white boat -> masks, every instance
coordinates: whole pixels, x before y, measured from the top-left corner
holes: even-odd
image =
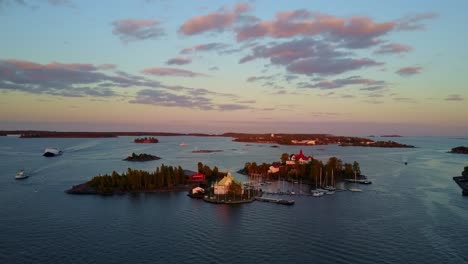
[[[335,194],[335,191],[332,191],[330,190],[328,191],[324,194],[331,195]]]
[[[322,191],[316,190],[312,190],[311,192],[313,197],[319,197],[324,195],[324,192]]]
[[[183,142],[178,145],[182,147],[188,146],[189,145],[185,143]]]
[[[17,172],[15,176],[15,179],[20,180],[20,179],[24,179],[28,177],[29,177],[25,172],[24,170],[21,170]]]
[[[44,152],[43,156],[48,157],[52,157],[57,156],[62,154],[63,152],[57,148],[46,148]]]

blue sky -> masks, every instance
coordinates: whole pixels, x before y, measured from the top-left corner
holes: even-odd
[[[210,132],[242,131],[255,132],[325,132],[339,134],[398,133],[403,134],[458,135],[468,133],[467,113],[466,67],[468,36],[464,27],[468,22],[464,12],[468,3],[451,1],[282,1],[208,1],[122,0],[118,1],[28,0],[0,0],[0,30],[2,37],[0,44],[0,129],[37,128],[96,130],[176,130]]]

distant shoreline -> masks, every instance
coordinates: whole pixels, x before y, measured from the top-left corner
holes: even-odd
[[[304,146],[330,145],[349,146],[384,147],[402,148],[415,147],[395,142],[376,142],[368,138],[361,137],[341,136],[337,136],[329,134],[261,134],[239,133],[208,134],[198,133],[183,133],[161,132],[73,132],[62,132],[52,131],[30,130],[15,130],[13,131],[0,131],[0,134],[19,134],[21,138],[110,138],[122,136],[133,136],[137,137],[146,136],[188,136],[211,137],[230,137],[236,142],[257,143],[283,145]],[[395,137],[398,135],[390,135]]]

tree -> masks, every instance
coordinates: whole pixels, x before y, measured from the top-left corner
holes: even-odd
[[[197,165],[198,169],[198,172],[201,173],[203,172],[203,164],[200,162],[199,161]]]
[[[354,172],[358,175],[361,175],[361,172],[359,163],[356,161],[355,160],[353,164],[353,168]]]
[[[228,188],[228,195],[232,195],[239,196],[242,194],[242,187],[241,183],[240,183],[236,181],[232,181]]]
[[[287,153],[283,153],[281,156],[281,161],[283,165],[287,163],[286,162],[289,158],[289,154]]]

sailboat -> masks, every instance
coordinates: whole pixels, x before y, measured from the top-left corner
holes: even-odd
[[[320,189],[317,188],[317,176],[316,179],[316,188],[315,190],[311,190],[312,196],[316,197],[320,197],[320,196],[324,195],[324,190]],[[321,180],[322,168],[320,168],[320,186],[321,184]]]
[[[328,191],[324,194],[330,195],[335,194],[336,187],[335,189],[334,184],[334,177],[333,168],[332,170],[331,185],[325,187],[323,188],[327,190]]]
[[[348,189],[353,192],[362,192],[362,190],[358,188],[355,187]],[[357,181],[356,172],[354,172],[355,177],[354,181],[354,185],[358,184],[357,183]]]

